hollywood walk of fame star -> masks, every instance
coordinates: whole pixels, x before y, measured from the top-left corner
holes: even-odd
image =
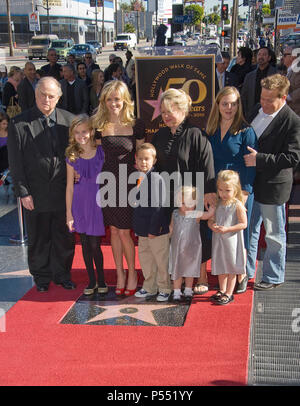
[[[153,315],[152,311],[156,310],[165,309],[169,308],[176,307],[176,305],[144,305],[140,304],[136,306],[132,304],[125,304],[121,305],[115,305],[104,307],[96,305],[95,307],[103,308],[106,310],[86,322],[87,323],[104,320],[112,318],[119,318],[126,315],[135,319],[140,320],[153,325],[158,325]]]
[[[160,101],[161,95],[163,92],[162,88],[160,88],[159,94],[157,99],[155,100],[144,100],[145,102],[146,103],[152,106],[154,109],[151,121],[152,121],[156,118],[161,114],[160,109]]]

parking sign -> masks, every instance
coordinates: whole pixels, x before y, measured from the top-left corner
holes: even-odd
[[[29,30],[32,31],[40,31],[40,27],[39,12],[33,12],[29,14]]]

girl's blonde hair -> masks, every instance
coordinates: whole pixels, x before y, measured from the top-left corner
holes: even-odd
[[[221,117],[219,105],[222,98],[229,95],[234,94],[237,98],[238,108],[236,113],[232,124],[230,129],[231,133],[235,134],[241,130],[243,126],[247,124],[244,118],[243,113],[241,99],[239,91],[235,87],[231,86],[226,86],[218,92],[214,103],[209,116],[206,128],[207,135],[214,135],[220,125]]]
[[[179,208],[184,202],[187,207],[192,208],[190,207],[195,207],[197,203],[197,191],[196,187],[190,186],[184,186],[180,187],[176,194],[176,203]]]
[[[131,98],[127,85],[123,82],[118,80],[114,80],[105,83],[102,89],[98,108],[97,108],[96,112],[92,117],[92,124],[94,128],[101,132],[103,131],[109,122],[109,112],[106,105],[106,99],[114,92],[118,92],[124,104],[121,113],[121,121],[123,125],[129,125],[133,126],[135,121],[134,114],[134,103]]]
[[[160,100],[160,107],[164,104],[168,111],[172,111],[172,105],[175,105],[180,111],[184,111],[187,117],[191,109],[192,103],[191,97],[186,93],[186,92],[181,89],[169,88],[169,89],[162,93]]]
[[[90,138],[93,146],[96,147],[96,142],[94,137],[94,133],[93,129],[92,122],[89,116],[85,114],[82,114],[77,116],[72,120],[71,125],[69,129],[69,145],[66,150],[66,157],[72,162],[76,161],[80,156],[81,153],[83,153],[83,149],[80,146],[75,139],[75,131],[76,127],[82,124],[86,124],[90,132]]]
[[[219,182],[223,182],[223,183],[231,185],[233,187],[235,191],[235,195],[233,199],[233,202],[240,201],[244,206],[243,200],[243,196],[242,191],[239,174],[235,171],[231,170],[223,170],[218,173],[217,182],[217,187]],[[218,201],[220,201],[220,197],[217,190],[217,193]]]

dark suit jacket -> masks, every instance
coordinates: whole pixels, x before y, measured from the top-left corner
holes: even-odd
[[[35,92],[32,85],[29,80],[25,77],[20,83],[17,89],[18,97],[18,101],[22,111],[24,111],[34,106],[35,104]]]
[[[249,122],[249,118],[252,113],[253,115],[253,110],[256,103],[255,100],[256,78],[256,76],[258,68],[256,68],[256,69],[248,73],[245,77],[241,93],[241,97],[243,108],[244,115],[247,121]],[[269,65],[267,76],[274,75],[277,71],[276,67]]]
[[[254,196],[255,200],[263,204],[281,205],[289,200],[293,181],[293,170],[299,162],[300,158],[300,118],[286,105],[285,105],[258,139],[258,152],[256,156],[256,175],[254,183]],[[256,105],[256,113],[252,119],[254,119],[258,112],[260,106]]]
[[[89,110],[89,93],[88,88],[86,84],[82,79],[76,78],[74,85],[75,106],[76,110],[73,114],[81,114],[85,113],[88,114]],[[64,79],[60,81],[63,94],[59,101],[58,106],[63,109],[67,110],[68,103],[67,94],[67,81]]]
[[[61,79],[60,74],[61,68],[62,70],[62,65],[55,63],[52,67],[49,62],[49,64],[42,66],[41,68],[42,72],[43,70],[44,76],[51,76],[55,78],[55,79],[59,81]]]
[[[54,163],[51,165],[51,155],[46,146],[44,129],[41,120],[42,114],[37,107],[33,107],[10,120],[8,131],[8,151],[10,172],[12,177],[16,196],[21,197],[32,195],[36,212],[46,212],[66,209],[65,208],[66,174],[65,150],[68,145],[68,134],[70,125],[74,116],[65,110],[56,109],[56,123],[53,129],[55,136],[56,149],[57,153],[54,159]]]
[[[224,86],[237,86],[237,80],[236,75],[230,72],[226,71],[225,72],[225,81]],[[215,73],[215,95],[217,95],[220,89],[219,88],[219,83],[217,73]]]
[[[134,206],[133,223],[133,228],[135,233],[139,236],[147,237],[149,233],[157,236],[169,233],[169,220],[167,215],[163,206],[164,196],[166,192],[164,182],[161,176],[157,173],[153,172],[153,169],[147,173],[146,179],[142,181],[138,190],[137,197],[138,200],[142,200],[142,196],[147,197],[146,204],[141,204],[135,207]]]

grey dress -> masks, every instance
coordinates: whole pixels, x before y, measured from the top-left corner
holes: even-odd
[[[240,231],[222,234],[213,232],[212,243],[212,257],[211,264],[212,270],[211,275],[231,274],[244,274],[246,266],[246,256],[244,242],[243,230]],[[224,226],[232,226],[238,223],[237,211],[236,209],[237,203],[233,203],[227,206],[220,204],[217,207],[215,215],[216,224]]]
[[[199,231],[199,224],[194,217],[181,215],[178,209],[173,210],[173,229],[170,247],[169,264],[169,272],[173,281],[181,277],[200,277],[200,272],[202,249],[201,237]]]

